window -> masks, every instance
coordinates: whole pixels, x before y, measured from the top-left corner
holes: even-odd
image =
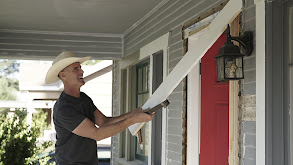
[[[167,49],[169,33],[166,34],[157,39],[130,55],[122,59],[119,63],[119,67],[121,70],[119,88],[120,89],[119,104],[120,114],[128,112],[138,107],[142,107],[154,91],[163,80],[167,73]],[[166,153],[164,152],[166,148],[166,127],[167,115],[166,110],[161,110],[161,114],[158,112],[152,122],[146,122],[142,128],[142,133],[143,145],[141,150],[136,137],[131,135],[131,133],[127,130],[121,133],[120,133],[118,141],[118,155],[113,157],[114,162],[122,165],[131,164],[151,164],[153,165],[166,164],[165,161]]]
[[[123,114],[135,109],[136,105],[135,104],[135,87],[134,89],[136,83],[135,72],[135,66],[129,66],[122,70],[121,71],[121,75],[120,92],[121,96],[120,97],[120,114]],[[118,157],[123,159],[114,159],[120,164],[128,164],[127,161],[134,161],[135,159],[135,147],[136,137],[132,136],[130,132],[127,130],[125,130],[119,134],[119,139],[118,143],[119,143]]]
[[[150,93],[149,92],[150,85],[149,84],[149,60],[138,63],[137,65],[130,66],[122,70],[121,71],[121,76],[120,91],[121,95],[120,100],[120,114],[126,113],[138,107],[142,107],[149,97]],[[120,159],[115,159],[118,163],[123,164],[128,164],[127,161],[131,161],[135,163],[138,159],[146,164],[148,163],[149,143],[149,124],[148,122],[141,128],[141,132],[143,141],[143,145],[142,149],[141,149],[137,139],[134,135],[133,137],[128,130],[121,132],[119,136],[119,150],[118,155]]]
[[[137,80],[136,87],[136,107],[142,107],[149,97],[149,62],[147,61],[139,63],[136,67],[136,75]],[[145,162],[147,162],[148,153],[149,135],[149,122],[146,122],[142,128],[141,129],[141,134],[143,141],[142,146],[140,146],[138,141],[137,139],[136,145],[136,149],[135,158]]]

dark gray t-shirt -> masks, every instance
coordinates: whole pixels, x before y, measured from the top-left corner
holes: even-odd
[[[56,136],[57,141],[55,146],[56,150],[55,153],[55,157],[57,161],[57,164],[64,165],[79,165],[83,164],[90,165],[97,165],[97,148],[96,141],[92,139],[79,136],[71,132],[86,118],[90,119],[93,122],[95,122],[94,113],[97,109],[90,97],[88,97],[85,93],[81,92],[80,94],[80,98],[78,98],[68,95],[63,91],[54,106],[53,113],[53,119],[57,135]]]

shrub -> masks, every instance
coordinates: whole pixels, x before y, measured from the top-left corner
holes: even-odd
[[[38,155],[47,148],[52,145],[52,142],[46,142],[38,146],[37,143],[37,139],[40,135],[40,131],[41,129],[38,125],[34,124],[30,127],[26,124],[25,120],[26,116],[26,111],[21,111],[17,110],[11,117],[6,117],[9,115],[0,115],[0,142],[1,140],[0,148],[0,165],[17,165],[36,164],[39,160]]]
[[[48,116],[48,114],[41,109],[37,109],[37,112],[35,113],[33,113],[32,120],[32,127],[38,127],[40,134],[39,136],[43,136],[44,130],[49,129],[50,125],[49,127],[46,122],[45,122]]]

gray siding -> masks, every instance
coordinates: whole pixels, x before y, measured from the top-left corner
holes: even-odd
[[[122,35],[112,35],[100,34],[80,33],[56,32],[22,31],[0,30],[0,58],[5,59],[17,58],[20,59],[47,60],[51,60],[55,58],[58,54],[65,50],[70,50],[76,53],[77,56],[91,56],[95,59],[120,59],[122,55]]]
[[[198,17],[202,14],[223,2],[223,0],[191,0],[193,1],[187,0],[170,0],[156,11],[152,15],[146,19],[134,29],[126,34],[125,33],[124,40],[124,56],[126,56],[162,35],[172,30],[172,37],[177,38],[170,41],[170,49],[172,49],[172,45],[181,40],[181,33],[182,25],[196,17]]]
[[[244,59],[244,78],[246,78],[242,81],[243,87],[243,95],[255,95],[256,93],[256,62],[255,64],[256,59],[255,48],[254,50],[250,56],[245,56]],[[246,0],[245,3],[245,7],[243,11],[242,18],[243,23],[242,24],[242,30],[245,31],[252,31],[254,35],[254,49],[255,47],[255,30],[256,26],[255,21],[255,8],[254,1],[252,0]]]

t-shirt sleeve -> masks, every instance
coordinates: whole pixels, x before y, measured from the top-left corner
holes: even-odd
[[[98,109],[91,98],[87,95],[85,93],[81,93],[88,99],[88,101],[91,107],[92,112],[94,112]]]
[[[92,100],[92,111],[94,112],[98,109],[93,102]]]
[[[59,121],[60,125],[66,129],[71,132],[85,119],[85,116],[80,112],[76,108],[76,107],[68,105],[64,105],[58,109],[58,114],[56,115]]]

